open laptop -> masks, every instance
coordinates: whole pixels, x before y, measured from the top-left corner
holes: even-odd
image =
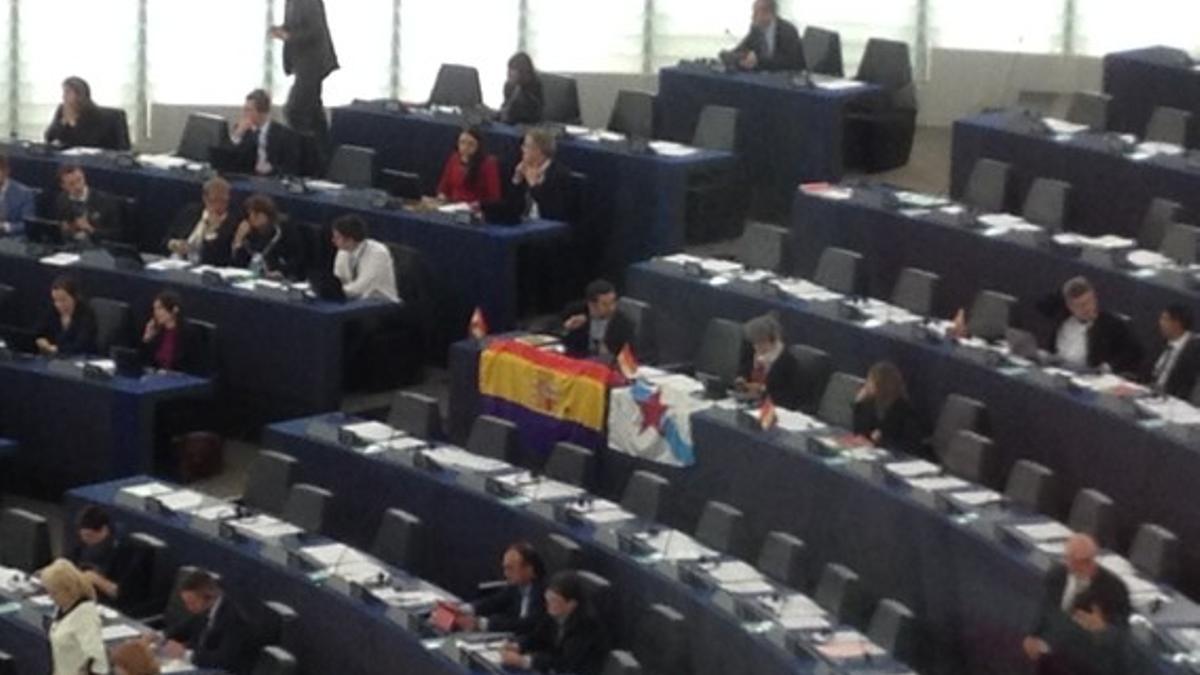
[[[34,217],[25,219],[25,236],[29,242],[49,246],[62,246],[66,244],[66,240],[61,222],[54,220],[38,217]]]
[[[310,289],[318,299],[334,302],[345,302],[347,298],[341,282],[330,270],[323,268],[314,268],[309,271],[308,278]]]

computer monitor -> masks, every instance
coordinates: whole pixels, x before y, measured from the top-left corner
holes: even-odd
[[[212,149],[226,147],[230,144],[229,130],[227,120],[217,115],[198,113],[191,113],[188,118],[175,155],[199,162],[210,162]]]

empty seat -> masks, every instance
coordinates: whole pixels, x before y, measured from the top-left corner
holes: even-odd
[[[259,634],[262,644],[275,646],[290,650],[294,648],[296,640],[295,633],[299,615],[292,607],[284,603],[276,601],[268,601],[264,603],[263,622],[259,629]]]
[[[940,276],[932,272],[910,267],[901,270],[894,287],[891,301],[893,305],[900,307],[919,316],[928,317],[934,314],[936,293],[940,280]]]
[[[189,374],[204,377],[212,377],[219,372],[219,332],[217,326],[213,323],[188,317],[184,321],[191,327],[198,353],[188,370]]]
[[[748,268],[767,270],[778,273],[786,273],[788,268],[788,254],[791,244],[791,233],[787,228],[758,222],[751,221],[746,223],[743,232],[737,244],[737,259]]]
[[[932,448],[936,457],[943,462],[948,450],[951,439],[961,430],[966,430],[986,433],[988,424],[987,409],[983,402],[958,394],[952,394],[947,396],[940,410],[931,441]]]
[[[1200,228],[1190,225],[1179,223],[1170,223],[1166,227],[1159,251],[1165,256],[1182,265],[1191,265],[1197,261],[1197,250],[1200,245]]]
[[[944,468],[950,474],[974,483],[990,486],[993,482],[996,459],[992,441],[986,437],[971,431],[961,430],[952,438],[944,462]]]
[[[1066,228],[1069,198],[1072,186],[1064,181],[1047,178],[1036,178],[1032,184],[1026,196],[1022,210],[1022,216],[1025,220],[1040,226],[1053,233],[1060,232]]]
[[[642,675],[643,672],[639,662],[630,652],[622,650],[612,650],[607,657],[601,675]]]
[[[629,90],[620,90],[617,95],[607,129],[632,137],[647,139],[653,138],[654,122],[655,95],[649,93]]]
[[[1067,120],[1076,124],[1083,124],[1096,131],[1105,131],[1108,126],[1108,112],[1112,99],[1110,95],[1098,92],[1076,92],[1071,97],[1067,114]]]
[[[518,433],[516,425],[510,421],[490,415],[480,415],[473,424],[466,445],[466,449],[473,453],[507,462],[511,462],[516,455],[518,444]]]
[[[580,105],[577,84],[575,79],[567,76],[542,72],[538,74],[543,88],[543,119],[547,122],[576,125],[581,123]]]
[[[423,524],[420,518],[398,508],[391,508],[384,513],[372,544],[372,553],[381,560],[396,567],[418,574],[422,568],[420,564],[424,543],[422,539],[424,532]]]
[[[757,569],[771,579],[792,589],[802,589],[806,587],[806,547],[800,539],[786,532],[774,531],[768,534],[763,543],[757,562]]]
[[[847,128],[845,137],[847,162],[867,172],[884,171],[900,167],[907,163],[912,149],[916,126],[917,100],[908,45],[903,42],[873,38],[868,42],[858,69],[856,79],[882,87],[880,95],[853,106],[847,117]]]
[[[1103,548],[1111,548],[1115,545],[1116,525],[1115,505],[1112,499],[1100,491],[1093,489],[1082,489],[1077,494],[1072,504],[1067,523],[1069,528],[1074,531],[1089,534]]]
[[[817,413],[817,417],[828,424],[845,429],[851,429],[853,425],[853,411],[855,399],[865,380],[859,377],[842,372],[835,372],[831,376],[823,394]]]
[[[1156,107],[1149,119],[1143,140],[1185,146],[1186,146],[1192,119],[1192,115],[1189,111],[1168,107]]]
[[[1057,503],[1056,480],[1054,471],[1041,464],[1025,459],[1016,462],[1010,470],[1005,489],[1005,496],[1013,503],[1029,511],[1054,516]]]
[[[330,181],[338,183],[354,188],[370,188],[374,186],[376,167],[376,151],[372,148],[350,145],[339,145],[334,150],[327,167],[325,177]]]
[[[988,158],[978,159],[971,171],[962,200],[966,205],[980,212],[997,213],[1005,211],[1011,171],[1011,164]]]
[[[548,574],[552,575],[562,571],[578,569],[583,565],[583,551],[581,546],[572,539],[564,535],[556,533],[552,533],[546,536],[546,541],[542,548],[541,554]]]
[[[317,486],[309,484],[300,483],[292,486],[285,504],[281,518],[303,529],[309,534],[320,534],[323,530],[329,505],[333,498],[333,493]]]
[[[809,345],[800,344],[789,347],[789,352],[797,363],[797,398],[799,409],[807,414],[814,414],[817,410],[833,370],[831,359],[825,351]]]
[[[200,162],[211,162],[211,150],[216,147],[223,147],[229,144],[229,135],[228,122],[220,115],[201,113],[190,113],[187,119],[175,154],[180,157]]]
[[[737,558],[746,558],[744,516],[741,510],[723,502],[709,501],[704,507],[696,527],[695,536],[700,543],[718,552]]]
[[[32,573],[48,565],[52,560],[48,522],[44,517],[23,509],[9,508],[0,513],[0,567],[14,568],[28,573]]]
[[[741,324],[730,320],[716,318],[709,321],[702,335],[694,366],[694,370],[697,376],[704,375],[717,378],[727,386],[731,386],[738,376],[744,354],[747,348]]]
[[[554,447],[544,469],[544,473],[550,478],[581,487],[588,488],[593,482],[595,459],[592,451],[576,444],[567,442],[559,442]]]
[[[804,32],[802,41],[805,60],[810,72],[838,77],[844,77],[844,71],[840,33],[815,26],[807,26]]]
[[[1175,585],[1179,579],[1180,563],[1179,542],[1175,534],[1159,525],[1146,523],[1139,527],[1130,548],[1129,559],[1134,568],[1156,581],[1168,585]]]
[[[97,343],[98,353],[102,355],[108,355],[113,346],[127,346],[132,344],[132,315],[129,303],[105,298],[92,298],[89,303],[96,317]]]
[[[584,570],[576,572],[583,589],[584,597],[603,625],[617,625],[615,620],[617,612],[616,603],[613,597],[612,586],[611,582],[604,577],[593,572]]]
[[[1010,295],[990,290],[983,290],[977,294],[968,315],[968,329],[971,335],[987,341],[996,341],[1004,338],[1009,327],[1011,314],[1016,304],[1016,298]]]
[[[276,646],[267,646],[260,652],[251,675],[294,675],[297,671],[297,662],[290,652]]]
[[[692,143],[694,147],[712,150],[730,152],[736,152],[738,143],[738,136],[737,132],[739,116],[739,111],[735,108],[716,105],[705,105],[702,109],[693,136]]]
[[[104,127],[104,139],[100,142],[100,147],[118,151],[127,151],[131,149],[131,142],[126,111],[121,108],[114,108],[97,106],[98,113]]]
[[[13,656],[0,650],[0,675],[17,675],[16,662]],[[640,672],[640,670],[614,670],[611,672],[606,668],[603,675],[618,675],[635,674]]]
[[[443,64],[440,68],[430,95],[430,104],[467,108],[480,105],[483,101],[478,71],[475,67],[453,64]]]
[[[646,673],[657,675],[686,675],[692,672],[688,642],[688,630],[684,616],[673,608],[662,604],[652,604],[642,615],[638,623],[633,653]]]
[[[396,394],[392,402],[387,420],[388,425],[418,438],[430,440],[443,438],[440,410],[437,399],[424,394],[408,391],[401,391]]]
[[[830,247],[822,252],[813,275],[814,283],[834,291],[851,296],[860,294],[863,289],[861,264],[863,259],[859,253],[842,248]]]
[[[633,337],[631,345],[638,362],[653,362],[657,360],[656,333],[653,309],[650,304],[633,298],[623,296],[618,299],[617,311],[630,320],[633,327]]]
[[[1174,201],[1157,197],[1151,199],[1140,225],[1138,235],[1138,244],[1141,248],[1149,250],[1160,250],[1168,225],[1179,221],[1182,213],[1182,205]]]
[[[246,486],[241,501],[247,507],[273,514],[281,513],[288,496],[297,464],[296,460],[290,456],[272,450],[261,450],[248,469]]]
[[[621,501],[621,508],[647,521],[660,521],[664,509],[669,483],[665,478],[644,470],[638,470],[631,475],[626,485]]]
[[[831,563],[825,566],[813,595],[815,602],[840,622],[854,625],[860,621],[863,615],[863,593],[859,576],[843,564]]]
[[[885,599],[880,601],[872,615],[866,635],[876,644],[886,650],[902,663],[913,664],[917,643],[915,620],[913,613],[907,606],[893,599]]]
[[[143,532],[134,532],[123,541],[130,551],[128,573],[122,582],[120,595],[117,599],[117,609],[134,618],[143,618],[161,614],[167,602],[174,576],[175,566],[170,558],[169,546],[162,540]]]

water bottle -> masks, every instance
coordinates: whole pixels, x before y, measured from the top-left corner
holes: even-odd
[[[249,265],[249,269],[255,277],[260,277],[264,276],[266,270],[265,259],[261,253],[255,253],[252,258]]]

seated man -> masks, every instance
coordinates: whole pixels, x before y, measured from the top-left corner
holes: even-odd
[[[81,571],[96,591],[97,597],[101,602],[120,608],[128,607],[127,601],[136,600],[139,592],[143,592],[146,588],[140,587],[131,553],[114,531],[108,512],[96,506],[87,506],[80,514],[77,520],[78,541],[69,558]]]
[[[357,215],[346,215],[335,220],[332,227],[332,242],[337,251],[334,263],[334,274],[341,283],[346,296],[352,299],[374,297],[381,297],[394,302],[399,301],[392,255],[386,245],[367,237],[367,224]]]
[[[741,376],[734,382],[736,390],[757,398],[769,396],[776,406],[794,410],[800,406],[801,389],[799,364],[787,349],[782,337],[782,328],[774,315],[767,314],[755,318],[744,324],[743,330],[746,340],[753,348],[752,358],[743,361]]]
[[[232,171],[265,176],[274,175],[295,175],[299,173],[300,161],[299,137],[296,133],[281,123],[271,119],[272,103],[269,93],[257,88],[246,96],[240,118],[230,133],[233,146],[232,151],[219,150],[217,163]],[[227,151],[228,159],[221,158]]]
[[[204,183],[201,203],[185,205],[174,220],[165,247],[170,254],[205,265],[228,266],[231,254],[232,239],[238,220],[230,208],[231,185],[221,177],[214,177]]]
[[[244,202],[243,209],[245,216],[235,231],[231,247],[231,265],[249,269],[259,275],[274,279],[303,280],[307,269],[306,247],[301,232],[283,220],[273,200],[263,195],[253,195]]]
[[[599,675],[608,649],[605,628],[594,615],[585,595],[584,584],[576,572],[566,571],[558,574],[550,581],[545,592],[546,615],[530,635],[504,647],[501,653],[502,665],[549,673],[573,673],[579,675]]]
[[[569,355],[579,357],[593,356],[612,359],[634,338],[634,327],[631,321],[617,310],[617,295],[615,287],[608,281],[600,279],[590,283],[585,290],[586,301],[571,304],[564,310],[562,328],[565,332],[563,343]]]
[[[1155,389],[1168,395],[1187,400],[1195,389],[1200,371],[1200,341],[1196,340],[1192,332],[1192,313],[1187,307],[1180,305],[1172,305],[1164,309],[1159,319],[1159,330],[1165,341],[1164,349],[1155,361],[1148,381]]]
[[[544,565],[539,555],[530,543],[519,542],[511,545],[506,549],[502,561],[503,576],[506,583],[504,587],[464,607],[465,611],[457,616],[456,625],[460,630],[490,632],[510,632],[520,636],[528,635],[545,616],[544,581]]]
[[[24,232],[26,220],[35,216],[35,194],[33,190],[21,183],[11,178],[9,161],[7,156],[0,154],[0,235],[18,235]]]
[[[54,218],[61,223],[65,239],[69,240],[99,242],[105,240],[120,240],[123,231],[117,200],[106,193],[90,188],[83,168],[77,165],[63,164],[58,171],[60,190],[54,205]]]
[[[800,71],[805,69],[806,65],[801,38],[795,25],[779,17],[777,0],[754,0],[752,12],[752,25],[749,32],[732,52],[740,69],[750,71]]]
[[[562,221],[570,221],[572,200],[572,189],[570,169],[555,159],[557,147],[555,137],[548,130],[536,128],[526,132],[521,148],[522,158],[515,170],[512,182],[514,188],[511,199],[518,201],[516,205],[522,214],[532,219],[544,219]]]
[[[1075,277],[1063,285],[1061,296],[1041,302],[1039,308],[1057,323],[1057,328],[1049,341],[1048,349],[1073,368],[1107,369],[1117,373],[1127,374],[1140,373],[1144,350],[1125,322],[1112,313],[1100,309],[1097,293],[1085,277]]]
[[[190,655],[190,662],[199,668],[223,670],[236,675],[247,675],[253,666],[256,648],[253,628],[243,612],[223,590],[212,575],[197,569],[183,580],[180,587],[181,600],[192,617],[180,625],[168,628],[164,653],[174,659]]]

